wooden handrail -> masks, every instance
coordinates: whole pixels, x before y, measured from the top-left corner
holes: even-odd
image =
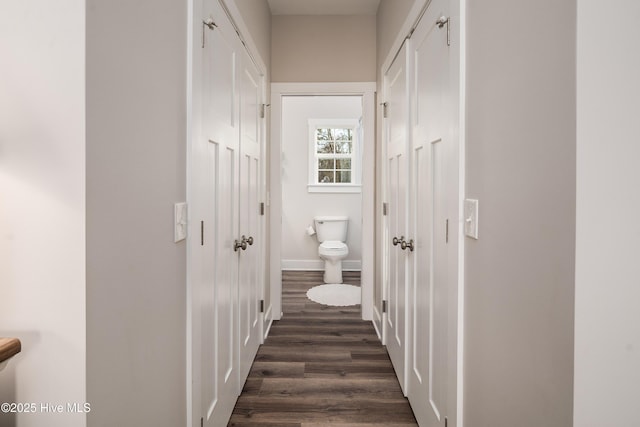
[[[15,355],[21,351],[21,343],[19,339],[15,338],[8,338],[0,337],[0,363],[4,362]]]

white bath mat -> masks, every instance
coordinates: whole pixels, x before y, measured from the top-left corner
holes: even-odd
[[[356,305],[361,303],[361,287],[345,284],[326,284],[313,287],[306,294],[309,299],[320,304],[332,306],[349,306]]]

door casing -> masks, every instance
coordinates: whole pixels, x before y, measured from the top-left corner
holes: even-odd
[[[281,242],[282,228],[281,224],[282,212],[281,149],[282,97],[287,96],[340,95],[363,96],[363,126],[364,130],[362,174],[362,260],[361,264],[362,314],[363,320],[372,320],[374,268],[374,206],[375,184],[374,168],[375,164],[375,92],[376,84],[371,82],[340,83],[271,83],[271,135],[270,158],[270,191],[267,198],[270,202],[270,237],[269,251],[270,261],[271,305],[265,311],[271,320],[279,320],[282,315],[282,305]]]

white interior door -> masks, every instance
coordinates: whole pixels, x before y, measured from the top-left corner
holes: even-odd
[[[204,30],[205,44],[203,50],[202,137],[199,143],[205,148],[194,154],[194,162],[203,166],[196,174],[201,187],[197,190],[194,202],[198,210],[191,216],[195,223],[191,239],[196,249],[201,252],[201,277],[197,287],[200,301],[201,326],[200,330],[201,350],[202,417],[205,426],[226,426],[240,390],[239,379],[237,293],[238,256],[233,245],[239,230],[238,200],[239,186],[238,174],[239,164],[239,118],[236,67],[239,45],[233,28],[217,2],[206,2],[210,10],[205,10],[204,16],[211,18],[217,27]]]
[[[407,236],[408,196],[409,189],[408,174],[408,115],[406,46],[403,47],[385,75],[385,102],[386,118],[385,123],[386,157],[386,197],[388,209],[387,216],[388,268],[388,274],[385,294],[387,302],[387,310],[384,329],[385,341],[392,362],[401,386],[404,392],[406,381],[405,372],[407,352],[406,347],[406,250],[402,250],[400,241]]]
[[[262,78],[247,53],[243,51],[243,59],[241,64],[239,77],[240,89],[241,138],[240,145],[240,240],[244,239],[246,243],[238,253],[240,258],[238,274],[240,341],[240,381],[244,384],[262,339],[261,326],[260,301],[263,297],[261,264],[262,232],[260,212],[262,167],[261,156],[261,140],[260,113],[262,88],[261,86]]]
[[[410,41],[410,48],[413,74],[412,83],[412,118],[413,128],[411,156],[412,160],[412,195],[410,199],[410,214],[409,235],[414,241],[414,250],[409,256],[409,338],[408,397],[420,426],[442,426],[447,412],[449,345],[448,326],[449,288],[458,284],[448,278],[448,245],[456,245],[455,239],[449,239],[449,227],[455,228],[455,204],[449,202],[457,200],[457,188],[450,186],[456,180],[450,178],[451,169],[447,164],[453,145],[449,132],[451,122],[448,105],[449,87],[449,56],[446,24],[438,25],[437,21],[442,16],[448,17],[447,0],[433,0]]]

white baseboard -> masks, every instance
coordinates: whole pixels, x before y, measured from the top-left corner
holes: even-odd
[[[321,271],[324,270],[324,261],[320,260],[281,260],[281,270],[317,270]],[[343,260],[342,263],[343,271],[361,271],[361,260]]]

